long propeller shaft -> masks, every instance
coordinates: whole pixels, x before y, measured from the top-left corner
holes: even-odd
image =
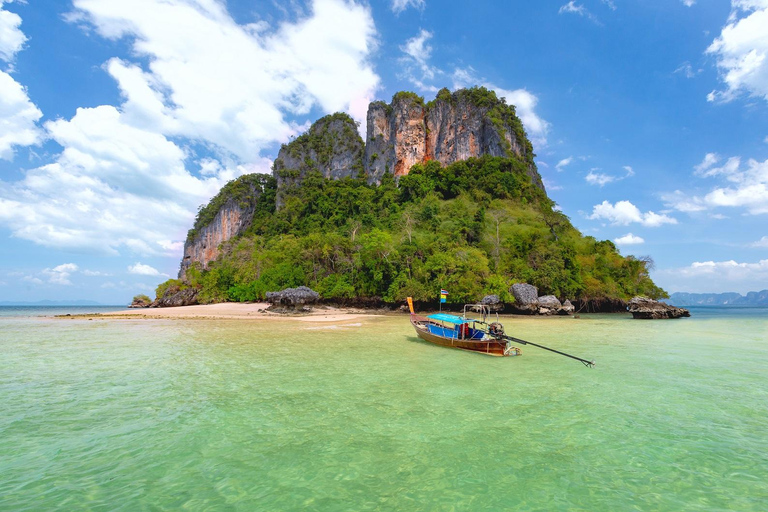
[[[510,341],[526,345],[530,345],[574,359],[580,362],[586,366],[591,368],[595,366],[595,362],[584,359],[564,352],[531,342],[510,336],[506,335],[503,335],[503,338]]]

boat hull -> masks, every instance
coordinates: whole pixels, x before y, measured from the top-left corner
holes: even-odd
[[[455,337],[450,337],[440,336],[429,332],[427,326],[429,322],[427,319],[418,317],[412,318],[411,322],[415,329],[417,336],[425,341],[446,347],[481,353],[488,355],[500,357],[521,355],[520,349],[514,347],[510,347],[506,342],[487,337],[480,339],[463,339]]]

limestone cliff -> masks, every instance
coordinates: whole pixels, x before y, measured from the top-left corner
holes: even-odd
[[[289,143],[282,146],[273,165],[273,174],[277,180],[278,188],[301,181],[309,171],[317,171],[330,180],[347,177],[356,177],[362,173],[364,144],[357,130],[357,125],[353,119],[346,114],[336,113],[322,118],[315,122],[308,131]]]
[[[398,177],[408,173],[413,164],[434,160],[446,165],[454,162],[484,155],[519,158],[528,164],[528,173],[534,184],[544,189],[542,181],[533,161],[533,150],[514,108],[496,97],[494,93],[483,88],[461,89],[451,94],[446,88],[440,91],[435,100],[425,105],[422,98],[412,93],[397,93],[390,104],[375,102],[370,105],[367,117],[367,140],[365,148],[365,171],[370,182],[380,182],[385,173],[391,173]]]
[[[184,247],[183,258],[180,265],[179,278],[184,279],[187,269],[195,262],[203,269],[207,269],[209,263],[219,257],[221,244],[243,233],[250,225],[257,202],[271,177],[253,174],[243,176],[227,184],[205,207],[201,207],[194,226],[189,232]]]

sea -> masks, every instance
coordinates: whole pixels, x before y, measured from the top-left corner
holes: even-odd
[[[286,321],[89,319],[72,315],[111,308],[0,308],[0,511],[82,510],[87,511],[235,510],[252,511],[421,511],[768,511],[768,308],[690,307],[693,317],[679,320],[634,320],[627,314],[598,314],[550,318],[502,317],[507,333],[597,362],[592,370],[574,360],[530,346],[522,346],[522,357],[497,358],[430,345],[416,338],[406,315],[370,316],[331,323]]]

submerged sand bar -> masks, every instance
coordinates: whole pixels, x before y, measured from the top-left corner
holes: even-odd
[[[379,316],[358,309],[346,308],[339,308],[323,306],[315,308],[310,313],[292,315],[273,313],[265,310],[269,307],[269,303],[219,303],[215,304],[158,308],[140,308],[96,314],[77,315],[77,317],[102,318],[171,319],[234,319],[273,320],[277,319],[313,322],[334,322],[354,319],[361,317]]]

